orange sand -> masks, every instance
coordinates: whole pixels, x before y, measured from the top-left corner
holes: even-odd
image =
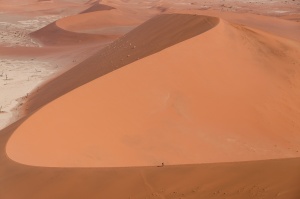
[[[174,0],[168,1],[79,0],[20,0],[8,1],[0,0],[1,16],[3,20],[13,21],[25,17],[48,15],[75,15],[55,22],[30,35],[43,43],[40,48],[12,47],[0,47],[1,56],[12,59],[20,56],[30,60],[34,57],[62,65],[61,72],[22,100],[19,107],[23,110],[18,112],[23,117],[0,132],[0,199],[132,198],[164,198],[251,199],[256,198],[275,199],[300,199],[300,162],[299,155],[300,105],[299,101],[300,29],[298,14],[300,4],[296,1],[271,2],[266,0],[252,1],[216,1],[202,2]],[[152,17],[154,18],[126,34],[133,27]],[[172,14],[155,17],[159,13],[182,13],[186,15]],[[164,167],[156,167],[162,162],[166,163]],[[87,167],[83,168],[68,168],[64,167]]]
[[[18,128],[7,145],[7,154],[13,159],[24,164],[43,166],[74,167],[109,167],[158,165],[161,161],[170,164],[192,164],[208,162],[220,162],[295,157],[299,156],[300,144],[299,126],[300,118],[300,102],[299,60],[300,47],[299,43],[233,24],[221,20],[217,26],[200,35],[164,50],[97,79],[55,100],[34,114]],[[133,44],[131,51],[139,50],[139,44]]]

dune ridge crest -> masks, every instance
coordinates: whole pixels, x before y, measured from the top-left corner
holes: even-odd
[[[128,32],[135,27],[143,22],[141,19],[137,19],[134,15],[114,9],[112,10],[104,10],[97,12],[92,12],[71,16],[62,19],[57,21],[56,25],[61,28],[68,31],[80,33],[88,33],[98,35],[102,35],[107,34],[106,28],[107,29],[115,30],[108,32],[112,35],[121,36]]]
[[[117,38],[116,36],[112,35],[111,36],[107,35],[101,35],[82,33],[73,32],[60,28],[55,22],[43,28],[30,34],[31,36],[32,37],[38,40],[44,45],[50,46],[73,45],[83,44],[95,42],[107,43],[111,42]]]
[[[107,5],[101,4],[100,1],[97,1],[91,4],[93,5],[89,8],[81,12],[80,14],[92,12],[94,12],[106,10],[111,10],[116,8]]]
[[[109,43],[118,38],[121,35],[114,35],[94,34],[86,32],[79,32],[74,30],[73,26],[78,27],[77,30],[79,29],[83,30],[88,29],[82,25],[92,21],[91,25],[95,26],[94,21],[98,21],[97,18],[97,11],[102,12],[111,9],[100,9],[96,11],[84,12],[81,14],[76,15],[67,17],[56,21],[46,26],[45,27],[30,34],[30,36],[40,41],[43,45],[52,46],[76,45],[81,44],[86,44],[90,43],[95,42]],[[114,23],[112,19],[108,24]],[[104,24],[97,24],[98,27],[102,25]],[[62,21],[67,21],[64,23],[60,22]],[[99,5],[98,3],[93,6]]]
[[[38,48],[20,47],[27,44],[27,38],[21,40],[20,46],[0,48],[2,58],[42,59],[64,69],[41,87],[30,93],[24,106],[18,107],[26,113],[18,113],[18,120],[0,131],[0,199],[38,199],[129,198],[133,199],[152,198],[199,198],[214,199],[218,198],[243,199],[257,198],[272,199],[300,199],[300,173],[299,142],[299,67],[299,23],[296,23],[298,1],[210,1],[202,2],[175,0],[168,1],[108,0],[54,0],[42,2],[38,0],[0,0],[1,21],[21,23],[30,28],[36,19],[44,24],[61,17],[65,17],[54,24],[58,41],[52,36],[42,38],[48,42]],[[11,32],[1,22],[0,41],[18,45],[19,35],[5,34]],[[192,14],[187,15],[160,16],[149,21],[138,32],[128,32],[136,26],[162,12]],[[15,144],[21,142],[20,148],[14,148],[17,162],[7,155],[7,146]],[[50,162],[33,160],[39,157],[37,150],[54,159]],[[35,118],[39,114],[46,120],[25,131],[27,127],[38,122]],[[103,50],[115,37],[129,33]],[[24,149],[26,161],[18,159],[19,151]],[[36,142],[46,131],[50,133],[40,143]],[[110,5],[117,9],[104,8],[98,3]],[[77,65],[62,77],[57,76]],[[23,76],[18,63],[16,72]],[[11,84],[2,76],[0,82]],[[34,69],[31,61],[25,68]],[[63,125],[69,134],[61,133]],[[87,38],[92,37],[79,43],[80,38]],[[61,117],[60,123],[53,116]],[[17,30],[23,31],[22,26],[18,26]],[[206,14],[216,18],[205,18]],[[218,161],[231,161],[224,164]]]
[[[219,22],[219,18],[179,14],[167,14],[165,15],[161,15],[149,20],[137,28],[112,43],[92,56],[63,74],[49,82],[48,82],[30,97],[25,107],[28,113],[32,113],[54,99],[88,82],[133,62],[160,51],[175,44],[202,33],[216,26]],[[133,49],[135,45],[137,47]],[[161,27],[166,27],[165,29]],[[166,33],[165,35],[161,33]]]
[[[256,30],[234,24],[215,18],[202,16],[169,14],[155,17],[137,28],[76,67],[46,85],[44,89],[66,79],[58,79],[73,73],[72,77],[82,75],[67,88],[65,84],[51,90],[57,92],[60,88],[63,95],[37,111],[22,124],[12,136],[7,145],[7,154],[14,160],[28,165],[59,167],[113,167],[158,165],[161,161],[170,164],[195,164],[213,162],[229,162],[291,157],[299,157],[300,144],[299,127],[295,121],[300,121],[299,91],[300,87],[299,74],[299,43]],[[41,96],[29,102],[32,108],[43,101],[36,101],[48,94],[51,98],[60,93],[50,93],[50,89],[38,92],[35,96]],[[65,94],[72,86],[76,89]],[[73,142],[64,143],[72,137]],[[77,88],[73,84],[82,85]],[[27,146],[28,141],[33,145]],[[81,64],[86,67],[80,69]],[[46,125],[41,121],[47,121]],[[154,25],[159,28],[153,29]]]

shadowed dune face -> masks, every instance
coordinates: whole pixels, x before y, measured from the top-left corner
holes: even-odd
[[[110,16],[110,12],[101,15],[101,11],[108,11],[114,9],[113,7],[102,5],[98,2],[74,1],[52,0],[50,1],[15,1],[0,3],[0,14],[4,21],[8,21],[14,24],[9,24],[5,27],[6,31],[10,29],[22,33],[20,36],[15,34],[16,40],[21,40],[24,36],[29,41],[34,42],[34,46],[39,46],[38,41],[47,46],[53,46],[78,45],[78,46],[96,43],[109,43],[127,32],[109,32],[105,34],[101,34],[101,32],[91,32],[91,25],[100,29],[106,27],[101,27],[102,24],[98,22],[103,21]],[[66,28],[66,25],[62,27],[57,25],[62,17],[64,21],[68,21],[68,26],[75,26],[83,32],[78,31],[74,33],[71,28]],[[106,25],[118,25],[125,21],[129,23],[129,18],[127,21],[125,16],[122,22],[121,17],[117,18],[116,18],[110,20]],[[90,24],[89,29],[86,28],[85,24]],[[6,34],[7,40],[10,39]],[[0,40],[4,40],[2,36]],[[84,14],[77,14],[81,12]],[[15,43],[21,43],[16,41]],[[138,23],[133,24],[137,25]]]
[[[274,153],[278,152],[277,157],[297,156],[299,124],[298,93],[299,77],[299,43],[268,35],[258,31],[222,22],[216,27],[219,19],[185,15],[171,15],[155,18],[71,70],[40,88],[32,95],[24,107],[27,113],[26,117],[0,131],[0,199],[31,199],[134,198],[199,198],[214,199],[218,198],[243,199],[263,198],[268,199],[300,199],[300,159],[285,159],[242,162],[168,166],[173,162],[165,159],[193,162],[182,156],[186,152],[174,154],[174,148],[182,147],[188,141],[191,152],[200,136],[204,143],[195,149],[207,146],[198,153],[189,153],[188,157],[194,158],[200,154],[203,162],[209,153],[215,158],[221,152],[216,150],[222,148],[221,161],[228,152],[237,159],[244,153],[244,158],[261,158],[264,154],[271,153],[267,158],[274,157]],[[9,11],[37,15],[37,11],[41,14],[57,13],[68,15],[81,12],[92,5],[97,5],[98,0],[49,0],[36,5],[37,0],[0,0],[0,13]],[[2,56],[19,55],[31,58],[44,53],[49,58],[54,59],[53,52],[61,57],[73,57],[82,52],[76,59],[81,60],[98,47],[63,46],[58,45],[54,47],[30,48],[1,48]],[[300,41],[298,25],[270,19],[264,20],[262,16],[255,16],[251,20],[243,14],[230,17],[234,13],[221,12],[220,19],[229,14],[229,21],[249,25],[266,31],[284,33],[277,35]],[[41,165],[86,166],[81,161],[94,165],[105,166],[101,162],[109,159],[111,154],[118,154],[107,162],[111,165],[130,165],[125,161],[132,161],[136,165],[165,162],[166,167],[90,168],[54,168],[26,166],[13,161],[7,155],[6,145],[11,147],[17,161],[23,159],[29,164],[42,154],[48,158],[52,158],[50,163],[41,158]],[[154,3],[154,9],[169,10],[168,6],[174,4],[181,9],[195,6],[188,1],[172,0],[167,4],[160,0],[143,1],[129,0],[100,0],[104,3],[131,11],[149,12],[144,19],[157,12],[146,9]],[[278,1],[263,1],[265,6],[255,1],[257,13],[272,11],[272,7],[278,6]],[[114,135],[99,139],[98,135],[109,130],[116,130],[118,120],[120,125],[111,146],[103,142]],[[34,111],[45,119],[50,119],[49,123],[35,124],[26,122],[35,122],[35,115],[31,116]],[[118,158],[128,153],[128,144],[135,144],[134,152],[126,159]],[[233,0],[222,4],[223,11],[233,4],[232,10],[240,6]],[[172,155],[164,149],[166,141],[174,138],[175,143],[171,143]],[[67,45],[81,38],[72,34],[69,40],[61,43]],[[230,133],[231,139],[237,132],[246,138],[224,140]],[[104,30],[95,29],[92,24],[85,31],[97,33]],[[21,124],[17,135],[7,144],[9,138]],[[154,157],[149,147],[162,147],[153,150],[161,157]],[[33,131],[22,131],[33,124],[38,128]],[[70,23],[58,28],[58,33],[69,28]],[[102,146],[109,152],[98,155],[93,150],[99,152]],[[45,133],[45,129],[52,134],[50,136],[37,141]],[[60,96],[60,98],[39,111],[39,108]],[[85,123],[79,125],[69,120],[73,118]],[[100,102],[107,102],[108,106],[94,106]],[[58,113],[62,117],[50,116],[49,112]],[[239,1],[252,6],[254,1]],[[124,139],[120,139],[127,130],[129,136]],[[20,157],[20,150],[24,150],[26,157]],[[65,94],[81,85],[78,91]],[[191,135],[192,141],[180,136]],[[86,41],[100,41],[104,38],[91,39]],[[69,159],[75,152],[79,152],[74,159]],[[20,142],[20,148],[10,146]],[[80,32],[81,25],[77,24],[76,31]],[[67,150],[59,151],[61,147],[68,146]],[[201,10],[202,2],[195,2]],[[109,97],[102,94],[109,89]],[[36,149],[41,146],[40,154],[36,153]],[[288,12],[287,18],[295,17]],[[228,149],[224,150],[228,146],[228,142],[233,142]],[[156,29],[156,24],[165,28]],[[48,153],[50,148],[57,152]],[[69,112],[60,114],[66,108]],[[93,144],[89,149],[87,141]],[[215,4],[219,1],[204,2]],[[106,74],[102,80],[96,79]],[[101,132],[94,130],[100,126]],[[92,115],[98,116],[90,121]],[[110,34],[113,29],[106,29]],[[138,131],[139,124],[143,131]],[[131,139],[133,134],[138,139]],[[238,150],[232,151],[239,144]],[[61,134],[64,127],[67,131]],[[106,124],[110,120],[113,124]],[[94,79],[91,83],[83,85]]]
[[[94,5],[82,12],[80,13],[86,13],[98,11],[109,10],[115,9],[113,7],[101,4],[100,5],[97,1],[95,4],[94,2]]]
[[[34,38],[46,45],[53,45],[57,46],[70,45],[76,45],[92,43],[98,42],[107,43],[111,42],[121,36],[125,34],[144,21],[144,19],[137,17],[133,14],[120,11],[108,6],[106,7],[103,5],[96,4],[90,8],[96,6],[98,10],[95,11],[91,10],[80,14],[67,17],[59,20],[41,29],[30,34]],[[102,5],[104,8],[102,9]]]
[[[175,14],[169,14],[156,17],[148,21],[129,33],[123,37],[117,40],[107,47],[76,66],[55,79],[47,83],[30,97],[27,104],[25,106],[31,113],[37,110],[47,103],[60,96],[90,81],[106,74],[135,61],[160,51],[171,46],[209,30],[210,29],[218,24],[219,19],[213,17],[209,17]],[[137,46],[135,50],[133,50],[134,46]],[[165,28],[156,28],[160,26]]]
[[[54,23],[51,24],[35,32],[31,33],[31,36],[36,39],[37,39],[42,43],[49,46],[62,45],[76,45],[89,43],[96,42],[107,43],[112,42],[115,38],[116,40],[117,36],[105,35],[94,35],[83,33],[76,33],[72,32],[62,29],[56,25],[55,21]]]
[[[153,52],[157,53],[133,63],[82,86],[53,101],[35,113],[16,130],[7,145],[7,154],[16,161],[31,165],[61,167],[72,167],[97,166],[108,167],[154,165],[164,162],[168,164],[185,164],[211,162],[253,160],[271,158],[298,157],[300,148],[299,124],[300,116],[299,91],[300,87],[299,74],[299,43],[270,35],[262,32],[231,24],[223,21],[213,28],[219,22],[215,19],[200,16],[178,15],[163,15],[147,22],[101,52],[105,55],[110,67],[118,67],[126,59],[138,59],[141,52]],[[165,38],[174,38],[173,42],[191,32],[186,29],[199,28],[199,35],[162,51],[157,52],[162,46],[167,46]],[[99,54],[84,63],[94,64]],[[109,54],[111,48],[119,60]],[[138,37],[141,33],[147,33],[147,38]],[[98,70],[102,69],[103,63],[98,63]],[[175,27],[176,32],[170,31],[170,27]],[[178,26],[179,21],[184,22],[182,27]],[[154,23],[159,30],[152,28]],[[168,27],[163,29],[167,21]],[[98,59],[105,64],[105,60]]]

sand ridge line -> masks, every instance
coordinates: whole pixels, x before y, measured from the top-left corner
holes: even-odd
[[[131,198],[152,198],[152,196],[145,192],[145,185],[141,181],[140,171],[142,170],[145,176],[149,176],[148,180],[152,186],[158,187],[164,189],[166,198],[208,198],[206,199],[225,198],[237,199],[246,198],[264,198],[271,199],[275,198],[290,199],[298,199],[300,195],[299,188],[299,167],[300,163],[299,159],[288,159],[261,161],[256,161],[241,163],[190,165],[167,167],[162,170],[153,167],[121,168],[85,168],[83,169],[49,168],[26,166],[16,163],[8,159],[5,152],[5,147],[8,138],[23,121],[18,121],[0,132],[0,175],[2,180],[0,180],[0,197],[4,199],[18,199],[22,198],[39,199],[59,199],[72,198],[76,199],[89,198],[124,198],[124,196],[131,196]],[[178,91],[171,94],[169,98],[176,108],[182,108],[184,100]],[[122,3],[134,5],[134,1],[125,1]],[[68,78],[79,78],[74,73]],[[95,78],[99,73],[90,76],[90,80]],[[221,75],[228,75],[226,71]],[[83,75],[91,75],[84,73],[79,73]],[[43,101],[41,94],[39,100]],[[90,65],[86,63],[88,69]]]
[[[222,161],[227,162],[254,160],[269,158],[299,157],[299,136],[296,132],[300,125],[293,125],[291,119],[299,121],[298,78],[299,72],[295,63],[299,63],[297,56],[300,50],[297,42],[262,32],[248,29],[244,26],[234,25],[223,20],[203,16],[178,14],[164,14],[148,21],[45,86],[30,102],[31,108],[46,101],[36,101],[39,95],[45,99],[45,95],[51,95],[45,90],[52,87],[59,97],[40,109],[21,125],[13,135],[7,146],[7,153],[13,159],[24,164],[57,167],[63,166],[72,167],[100,166],[107,167],[157,165],[162,159],[168,164],[185,164]],[[61,96],[64,87],[55,85],[62,80],[67,87],[65,79],[71,81],[69,85],[72,91]],[[23,140],[32,138],[39,150],[26,146]],[[51,139],[56,145],[59,153],[48,147],[43,143],[50,143]],[[70,136],[74,141],[66,146],[63,139],[57,139],[64,134],[66,141]],[[47,120],[50,128],[38,125]],[[167,23],[169,29],[153,28],[154,27],[163,27]],[[283,132],[290,133],[291,137],[284,137]],[[278,126],[271,125],[273,120],[277,121]],[[22,154],[17,151],[23,145]],[[87,116],[84,120],[79,112]],[[79,73],[81,79],[74,78]],[[17,137],[18,133],[26,137]],[[291,105],[294,109],[286,109]],[[67,78],[71,73],[73,78]],[[114,144],[109,144],[112,139]],[[34,153],[37,158],[32,158]],[[47,157],[43,156],[47,152]]]
[[[0,73],[2,82],[0,87],[1,95],[6,96],[1,98],[0,104],[1,108],[0,123],[0,128],[3,128],[17,119],[21,117],[22,114],[18,112],[26,99],[31,93],[38,85],[42,83],[55,72],[61,69],[58,64],[52,63],[54,61],[36,61],[31,56],[26,60],[14,60],[6,57],[6,58],[0,60]],[[31,37],[30,33],[34,32],[60,19],[65,17],[65,14],[59,14],[35,16],[27,16],[22,19],[20,16],[13,20],[8,20],[11,13],[6,15],[0,23],[0,45],[11,51],[11,47],[30,47],[41,48],[43,47],[39,41]],[[77,58],[73,58],[68,65],[76,65],[78,60],[82,60],[82,55]],[[99,45],[98,49],[102,49],[104,44],[101,46]],[[23,49],[17,48],[18,53]],[[66,67],[70,69],[70,66]]]
[[[56,84],[58,80],[65,83],[58,83],[69,89],[74,89],[76,87],[114,70],[144,57],[150,55],[174,44],[190,37],[196,36],[196,33],[202,33],[212,28],[217,24],[219,20],[213,17],[210,18],[212,22],[207,25],[200,28],[195,25],[208,22],[201,19],[201,15],[197,21],[197,17],[190,15],[170,14],[166,15],[158,16],[147,22],[149,24],[149,28],[146,27],[148,35],[143,36],[143,30],[139,27],[122,37],[112,43],[75,67],[61,76],[54,81],[50,82],[50,85]],[[162,39],[150,34],[150,30],[155,30],[155,34],[159,34],[161,30],[154,28],[156,21],[161,18],[165,19],[158,22],[161,24],[168,24],[170,20],[178,18],[181,25],[190,19],[194,19],[191,24],[183,24],[183,28],[187,28],[188,35],[177,34],[181,30],[173,30],[173,27],[167,28],[172,30],[172,35],[175,41],[166,39],[169,37],[167,36],[162,37],[164,41],[157,45],[153,46],[156,41]],[[62,80],[67,76],[71,76],[72,73],[83,74],[77,79],[67,77],[68,81]],[[63,87],[55,86],[58,89],[56,94],[63,93]],[[35,106],[39,106],[40,102],[34,100],[38,98],[33,98]],[[140,43],[138,47],[133,41],[138,38],[137,43]],[[53,98],[44,93],[48,100]],[[115,59],[110,58],[111,55],[119,57]],[[86,70],[86,64],[92,69]],[[143,37],[136,37],[136,35],[140,35]],[[135,45],[137,48],[133,50]],[[42,89],[40,94],[42,93],[44,89]],[[29,103],[30,105],[33,101]],[[152,46],[151,48],[147,47]]]

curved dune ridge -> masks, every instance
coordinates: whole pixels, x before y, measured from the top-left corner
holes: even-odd
[[[34,38],[38,40],[45,45],[55,46],[68,45],[74,45],[92,43],[98,42],[107,43],[111,42],[121,36],[128,32],[143,21],[134,18],[136,17],[129,14],[124,13],[109,6],[99,4],[99,2],[96,2],[91,5],[91,7],[80,14],[66,17],[48,25],[45,27],[30,34]]]
[[[98,1],[96,2],[94,2],[91,7],[87,9],[80,13],[86,13],[98,11],[109,10],[116,9],[114,8],[113,7],[98,3],[100,2]]]
[[[91,58],[44,86],[29,103],[32,110],[37,110],[44,103],[61,95],[68,90],[72,91],[56,99],[33,114],[14,132],[7,145],[7,153],[9,157],[18,162],[29,165],[59,167],[111,167],[156,165],[162,162],[169,164],[195,164],[207,162],[241,161],[277,158],[298,157],[300,148],[300,103],[299,56],[300,50],[299,43],[210,17],[172,14],[159,16],[145,23]],[[59,83],[76,73],[79,78],[62,84]],[[95,77],[89,75],[89,79],[96,79],[88,83],[87,74],[94,72]],[[50,99],[46,93],[52,87]],[[84,66],[87,72],[80,73]],[[127,63],[132,63],[125,67],[119,68]]]
[[[119,36],[124,34],[128,32],[136,26],[143,22],[141,20],[136,18],[133,14],[125,13],[116,9],[111,10],[103,10],[99,12],[93,12],[76,15],[64,18],[56,22],[57,26],[65,30],[74,32],[79,33],[88,33],[92,34],[111,35]],[[107,30],[111,30],[110,32]]]
[[[65,53],[55,52],[61,57],[69,54],[75,56],[74,53],[64,49],[72,48],[75,51],[86,51],[83,53],[93,54],[95,48],[99,49],[98,53],[56,78],[50,81],[30,94],[28,100],[22,107],[26,113],[25,117],[12,124],[6,128],[0,131],[0,199],[18,199],[22,198],[39,199],[63,199],[70,198],[74,199],[91,198],[205,198],[209,199],[222,198],[240,199],[255,198],[300,199],[300,191],[299,187],[300,181],[300,158],[294,158],[245,162],[217,163],[186,165],[167,165],[171,162],[164,162],[167,164],[163,167],[152,166],[142,167],[108,168],[100,167],[98,168],[63,168],[55,166],[51,168],[47,167],[39,167],[23,165],[10,159],[7,155],[7,145],[14,144],[13,139],[8,143],[9,139],[19,127],[23,128],[22,124],[27,125],[27,119],[31,120],[31,114],[34,118],[34,113],[40,114],[39,109],[44,106],[48,109],[46,104],[61,96],[64,98],[70,94],[66,93],[75,89],[85,87],[86,92],[91,96],[91,80],[97,83],[102,75],[109,74],[102,80],[109,84],[116,74],[121,79],[115,83],[126,83],[120,88],[112,85],[111,92],[118,96],[119,89],[137,82],[137,78],[131,74],[128,75],[134,79],[130,80],[125,77],[130,71],[134,71],[138,75],[144,75],[146,77],[136,84],[149,89],[149,85],[144,83],[140,84],[140,82],[153,80],[153,73],[155,72],[157,83],[160,87],[154,84],[151,88],[157,89],[158,93],[150,95],[144,91],[140,93],[145,96],[132,97],[136,99],[147,99],[145,108],[152,104],[151,99],[159,99],[154,101],[156,105],[160,103],[162,94],[168,89],[171,94],[167,101],[165,111],[161,109],[156,109],[155,116],[158,115],[157,120],[165,119],[164,114],[167,118],[171,114],[171,120],[179,124],[173,126],[177,129],[186,130],[184,127],[185,123],[181,116],[183,112],[185,116],[191,113],[191,117],[186,118],[190,121],[198,114],[197,109],[193,112],[182,111],[184,109],[178,107],[194,108],[195,104],[190,99],[186,100],[186,95],[191,92],[194,88],[190,81],[196,82],[195,77],[200,69],[194,65],[188,66],[191,60],[195,60],[199,63],[195,57],[201,55],[202,60],[200,66],[215,69],[213,74],[207,70],[201,71],[200,77],[204,76],[205,84],[201,89],[202,93],[206,94],[204,87],[209,86],[213,88],[209,94],[209,98],[214,99],[222,95],[222,88],[226,94],[229,91],[227,85],[236,90],[241,81],[241,88],[245,85],[245,81],[248,80],[253,83],[253,79],[249,80],[253,73],[244,81],[240,80],[246,77],[243,74],[236,82],[234,81],[228,85],[231,70],[225,70],[225,68],[233,69],[233,64],[227,65],[229,58],[233,57],[232,52],[235,48],[235,54],[239,61],[245,57],[251,58],[248,55],[241,56],[245,51],[246,47],[252,56],[251,60],[259,59],[258,63],[254,69],[263,65],[268,71],[268,74],[262,73],[265,76],[271,78],[266,78],[267,83],[272,78],[275,87],[257,83],[259,90],[261,85],[266,86],[271,89],[268,91],[276,94],[272,95],[279,99],[271,99],[272,104],[266,103],[264,107],[269,110],[266,112],[257,106],[260,102],[256,97],[254,102],[258,104],[253,104],[253,109],[266,114],[257,114],[264,117],[257,117],[262,122],[277,124],[273,128],[283,125],[287,126],[286,137],[280,141],[293,145],[292,147],[287,146],[291,152],[289,155],[294,156],[295,145],[290,141],[292,136],[297,140],[297,135],[292,135],[291,130],[293,128],[298,129],[298,120],[297,103],[291,95],[299,93],[297,85],[299,62],[297,55],[299,55],[299,43],[272,36],[255,30],[250,31],[248,27],[257,28],[264,31],[271,32],[282,37],[299,40],[298,27],[297,23],[292,24],[275,18],[267,18],[258,15],[250,20],[247,15],[238,13],[230,13],[222,12],[221,16],[215,13],[211,14],[213,16],[228,20],[228,21],[247,25],[247,27],[238,26],[230,24],[221,20],[220,24],[218,18],[213,18],[188,15],[165,15],[159,16],[147,22],[118,40],[106,48],[101,51],[98,47],[95,39],[93,50],[85,47],[81,48],[86,45],[68,46],[60,46],[58,42],[56,47],[44,47],[36,49],[32,48],[3,48],[2,50],[5,55],[11,56],[13,49],[20,55],[31,58],[37,54],[55,51],[59,49]],[[32,10],[40,10],[46,8],[45,13],[48,13],[50,5],[58,8],[56,11],[51,9],[51,13],[62,12],[61,5],[57,4],[62,2],[64,8],[68,8],[66,13],[78,13],[87,8],[94,3],[99,1],[95,0],[69,0],[54,0],[50,3],[41,3],[44,5],[22,6],[14,7],[15,11],[27,12],[36,15]],[[123,3],[126,7],[131,7],[130,12],[142,9],[137,5],[141,2],[132,0],[108,1],[103,0],[101,3],[107,3],[119,9],[118,3]],[[177,69],[179,64],[184,65],[187,69],[196,68],[190,78],[182,83],[181,78],[174,76],[174,73],[179,71],[181,76],[185,76],[188,72]],[[227,42],[220,39],[209,40],[210,44],[202,41],[201,45],[198,43],[203,36],[208,38],[212,38],[212,34],[224,35],[220,38],[227,38]],[[37,0],[7,1],[0,1],[1,7],[5,9],[5,4],[15,4],[38,1]],[[66,146],[73,140],[65,134],[61,136],[57,136],[58,131],[53,130],[57,140],[65,139]],[[161,123],[167,124],[167,121],[158,122],[151,117],[150,118],[152,122],[159,124],[153,127],[155,131],[161,127]],[[71,159],[67,159],[68,165],[76,165],[79,167],[79,163],[84,160],[80,158],[71,163]],[[155,66],[151,72],[148,61],[156,60],[153,64],[160,65],[160,70]],[[208,65],[216,61],[217,56],[224,60],[224,64],[212,65]],[[212,119],[213,123],[216,124],[218,117],[205,115],[205,118]],[[32,139],[39,139],[40,136],[34,137],[28,136],[29,140],[25,140],[30,147]],[[221,89],[214,88],[211,82],[222,83]],[[112,110],[118,108],[117,100],[113,99],[111,104],[116,104],[116,107],[107,106]],[[52,139],[49,144],[45,143],[45,147],[50,147],[55,150],[56,142],[52,146],[48,146],[54,143]],[[260,127],[269,130],[267,125],[258,125],[262,123],[257,122],[255,128]],[[226,104],[226,100],[211,113],[222,112],[216,110]],[[171,129],[175,136],[173,140],[178,141],[178,133]],[[192,49],[186,46],[188,41],[193,41]],[[211,106],[203,107],[204,105],[199,107],[204,111],[212,108]],[[131,92],[138,91],[134,84],[129,90]],[[207,154],[212,152],[212,146],[200,152],[207,151]],[[232,109],[234,114],[242,106],[237,104],[236,109]],[[279,64],[274,63],[274,53],[278,58]],[[122,95],[124,102],[128,104],[129,98]],[[283,144],[279,146],[278,152],[284,155],[282,149]],[[208,13],[197,10],[196,13],[206,15],[210,15]],[[178,92],[186,86],[190,88],[185,92]],[[91,154],[87,154],[82,144],[82,156]],[[236,124],[244,125],[240,121],[246,121],[244,116]],[[232,73],[232,80],[241,73]],[[142,2],[146,4],[150,3],[159,4],[162,2],[151,1],[153,2]],[[204,99],[209,99],[205,96],[199,100],[206,105]],[[88,31],[94,31],[98,34],[98,30],[92,27]],[[212,134],[212,139],[218,141],[216,134]],[[171,60],[175,58],[172,64],[166,61],[168,57]],[[168,75],[163,72],[168,64]],[[276,100],[285,106],[276,106]],[[184,53],[182,52],[175,53],[179,49],[188,51]],[[278,129],[276,136],[280,136],[283,134]],[[173,85],[174,80],[178,80],[177,83],[182,86]],[[174,87],[178,88],[176,95],[172,90]],[[268,111],[274,111],[275,116],[268,114]],[[272,118],[277,118],[281,114],[280,122]],[[161,78],[167,76],[168,80],[161,81]],[[191,106],[185,106],[185,102],[192,103]],[[228,114],[226,112],[226,122],[230,121],[230,117],[227,119]],[[87,119],[87,115],[82,113],[82,118]],[[72,117],[78,114],[82,109],[70,116]],[[127,121],[135,117],[132,113]],[[45,56],[56,58],[50,53]],[[119,145],[119,140],[117,138],[114,144]],[[137,107],[140,106],[140,101],[136,100]],[[222,53],[228,51],[228,47],[226,48],[230,43],[229,53]],[[89,140],[84,138],[79,144]],[[183,58],[189,58],[190,61],[183,61]],[[91,113],[90,110],[85,109],[82,111]],[[96,161],[90,161],[93,167]],[[144,67],[145,71],[138,69],[140,67]],[[176,113],[173,118],[172,112],[177,112],[181,114]],[[138,120],[145,119],[144,115],[140,115],[143,116]],[[149,127],[148,123],[144,123],[145,127]],[[225,18],[226,14],[233,17]],[[248,95],[249,97],[253,90],[252,88]],[[230,104],[230,108],[235,107],[235,105]],[[236,156],[236,151],[230,155]],[[232,127],[231,122],[227,130]],[[251,128],[247,133],[253,133],[249,131],[255,129]],[[206,143],[213,143],[206,139]],[[103,90],[108,88],[100,86]],[[228,99],[231,94],[226,97],[221,97]],[[143,18],[150,17],[146,14]],[[189,127],[194,128],[194,123]],[[116,157],[121,157],[122,152]],[[37,158],[30,155],[31,159]],[[220,66],[225,67],[221,71]],[[221,81],[213,81],[219,78]],[[84,96],[83,101],[88,100]],[[269,150],[265,150],[263,153],[269,152]],[[51,159],[53,154],[51,151],[50,156]],[[75,105],[81,104],[76,101]],[[165,125],[164,130],[169,128]],[[220,75],[218,71],[225,74]],[[184,13],[191,13],[189,10]],[[88,132],[87,136],[92,137]],[[71,62],[73,58],[68,58]],[[140,66],[140,64],[145,64],[145,66]],[[127,91],[127,86],[123,91]],[[104,98],[108,101],[108,96]],[[124,127],[122,122],[120,127]],[[28,133],[18,131],[18,133]],[[38,142],[33,141],[33,145]],[[274,144],[275,149],[278,144]],[[42,147],[42,152],[46,152]],[[248,158],[250,154],[245,154]],[[55,161],[60,162],[56,159],[51,160]],[[143,9],[142,12],[148,12]],[[290,126],[286,124],[291,122]],[[41,132],[34,131],[37,134]],[[92,159],[96,156],[90,156]],[[209,52],[213,53],[208,56]],[[243,61],[247,62],[248,58]],[[244,63],[239,65],[245,66]],[[199,97],[192,97],[194,98],[199,99]],[[220,137],[219,141],[224,138]],[[73,23],[77,21],[69,21]],[[219,45],[211,45],[212,43]],[[52,102],[48,105],[52,106]],[[53,112],[57,113],[57,109]],[[79,138],[76,134],[75,138]],[[62,146],[58,143],[58,147]],[[133,154],[137,157],[137,153]],[[162,163],[157,161],[159,165]],[[261,55],[258,58],[257,54]],[[216,93],[214,96],[211,93]],[[99,121],[96,121],[98,126]],[[114,122],[113,125],[118,125]],[[137,127],[133,124],[132,127]],[[243,154],[246,151],[242,150]],[[128,157],[133,159],[133,156]],[[214,60],[210,62],[207,60]],[[236,69],[241,67],[234,67]],[[191,94],[194,96],[195,92]],[[243,144],[250,144],[248,142]],[[120,132],[117,136],[121,135]],[[207,131],[206,133],[212,133]],[[191,142],[192,146],[194,142]],[[164,139],[159,140],[164,141]],[[48,156],[48,154],[43,155]]]
[[[91,3],[91,7],[79,14],[66,17],[48,25],[45,27],[30,34],[34,38],[38,40],[45,45],[51,46],[72,45],[95,43],[96,42],[109,43],[115,40],[121,36],[127,33],[143,22],[145,20],[144,17],[137,18],[134,13],[118,10],[113,7],[100,4],[97,0],[97,2]]]
[[[110,45],[96,53],[92,56],[56,78],[52,81],[48,82],[31,95],[24,106],[28,115],[60,96],[82,85],[135,61],[143,58],[190,38],[207,31],[218,24],[219,20],[214,17],[207,17],[179,14],[170,14],[155,17],[141,25],[129,33],[114,42]],[[157,27],[165,27],[163,28],[155,28]]]
[[[110,42],[117,38],[116,36],[100,35],[95,35],[84,33],[77,33],[65,30],[57,26],[55,22],[41,29],[30,34],[33,38],[37,39],[42,43],[45,45],[51,46],[60,45],[72,45],[96,42],[100,42],[104,43],[106,42]]]

